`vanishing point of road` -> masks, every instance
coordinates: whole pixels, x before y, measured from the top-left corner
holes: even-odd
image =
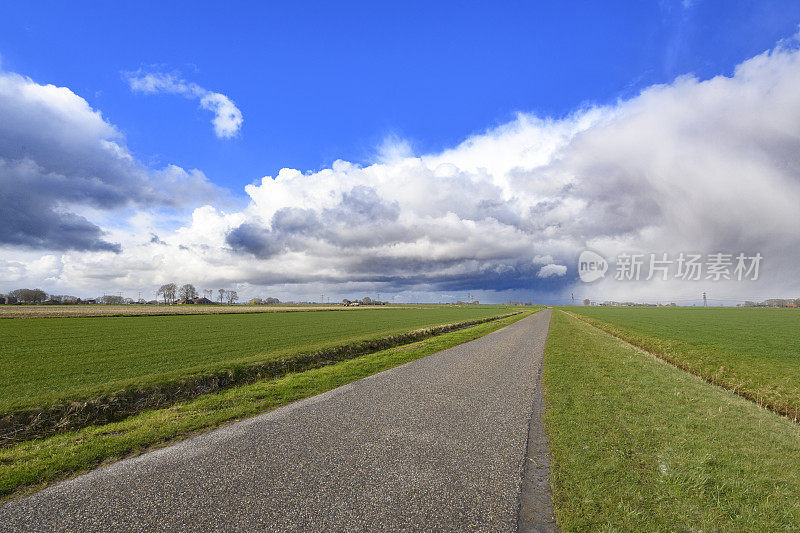
[[[328,392],[143,455],[118,462],[0,506],[0,531],[409,531],[551,531],[555,529],[548,479],[549,461],[542,424],[541,367],[551,311],[544,310],[489,335],[372,376]]]

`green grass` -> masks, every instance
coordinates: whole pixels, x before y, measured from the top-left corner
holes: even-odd
[[[781,531],[795,529],[800,522],[800,426],[736,395],[666,363],[583,322],[555,310],[547,343],[543,378],[546,404],[546,424],[553,461],[552,482],[557,518],[564,531]]]
[[[189,375],[282,358],[360,341],[382,338],[420,328],[491,317],[506,313],[508,308],[482,307],[453,307],[281,313],[135,317],[37,318],[0,321],[0,338],[4,340],[0,358],[0,414],[15,409],[41,406],[64,400],[88,399],[126,389],[169,383]]]
[[[87,470],[104,462],[139,453],[149,448],[171,442],[201,430],[270,410],[297,400],[318,394],[367,376],[428,355],[487,334],[532,314],[528,312],[438,336],[410,345],[362,356],[342,362],[272,380],[263,381],[207,395],[163,409],[145,412],[120,422],[80,429],[39,440],[28,441],[0,449],[0,497],[21,493]]]
[[[796,420],[800,408],[800,310],[759,308],[625,308],[572,307],[570,311],[582,316],[592,323],[675,364],[712,382],[733,390],[747,398]]]

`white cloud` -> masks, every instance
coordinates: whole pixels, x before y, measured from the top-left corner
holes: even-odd
[[[0,197],[2,204],[3,223],[0,227],[0,244],[54,250],[72,249],[119,251],[119,244],[108,240],[106,231],[87,217],[89,211],[102,212],[134,207],[176,207],[182,202],[193,202],[201,198],[212,198],[214,189],[201,172],[184,170],[173,166],[160,170],[152,170],[136,160],[125,146],[122,134],[82,98],[65,87],[38,84],[29,78],[13,73],[0,71]]]
[[[563,265],[552,264],[548,264],[540,268],[537,274],[537,277],[542,278],[547,278],[553,276],[562,276],[566,275],[567,267]]]
[[[246,187],[249,205],[228,213],[213,205],[198,207],[178,230],[157,227],[157,221],[141,216],[111,234],[124,252],[63,253],[55,280],[66,286],[141,289],[170,280],[192,281],[204,287],[234,285],[245,291],[289,295],[374,292],[411,294],[421,299],[438,300],[443,293],[461,298],[465,291],[524,291],[555,296],[572,293],[594,299],[626,299],[698,295],[703,289],[733,297],[800,295],[800,281],[795,274],[800,252],[800,51],[783,45],[740,64],[732,76],[701,80],[689,76],[647,89],[635,98],[608,106],[582,109],[563,119],[544,119],[522,113],[512,122],[469,138],[456,147],[436,154],[414,154],[403,140],[391,139],[381,150],[377,162],[366,167],[341,160],[315,173],[286,169]],[[589,248],[611,257],[620,252],[762,252],[765,261],[760,281],[750,284],[722,283],[709,287],[672,280],[622,284],[609,280],[581,286],[572,268],[580,251]],[[10,276],[27,280],[20,265],[36,259],[4,250]],[[140,77],[143,91],[173,90],[182,80]]]
[[[133,91],[148,94],[168,93],[181,95],[189,99],[198,99],[203,109],[209,110],[215,114],[212,122],[216,136],[220,138],[230,138],[236,136],[240,130],[243,120],[242,114],[231,99],[223,94],[207,90],[194,83],[188,82],[178,75],[174,73],[144,72],[140,71],[125,73],[125,77]]]

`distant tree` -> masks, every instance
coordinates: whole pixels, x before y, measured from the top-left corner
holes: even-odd
[[[351,301],[352,300],[347,299],[343,299],[341,303],[346,306],[350,305]]]
[[[222,303],[224,302],[226,294],[227,291],[224,289],[220,289],[218,290],[219,298],[219,302]]]
[[[589,306],[590,304],[590,300],[587,298],[588,299],[584,299],[583,304],[585,306]]]
[[[125,299],[121,296],[117,295],[105,295],[97,299],[99,303],[107,305],[121,305],[125,303]]]
[[[238,295],[237,291],[229,290],[230,291],[226,291],[226,299],[228,304],[231,305],[237,301],[238,301]]]
[[[267,297],[264,301],[265,304],[272,305],[280,304],[280,300],[276,298],[271,297]]]
[[[47,294],[43,291],[39,289],[17,289],[9,293],[10,297],[14,298],[19,302],[23,303],[38,304],[47,300]]]
[[[204,297],[210,300],[213,298],[213,289],[204,289],[203,291]]]
[[[50,295],[48,300],[52,303],[57,304],[74,303],[80,300],[78,297],[69,295]]]
[[[193,284],[183,284],[179,289],[178,293],[180,299],[188,300],[193,299],[197,297],[197,291]]]
[[[175,283],[169,283],[161,286],[157,291],[157,295],[163,296],[164,302],[166,304],[174,302],[176,298],[177,286]]]

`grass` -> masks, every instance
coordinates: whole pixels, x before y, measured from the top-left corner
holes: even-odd
[[[353,310],[360,308],[331,305],[290,305],[286,304],[274,305],[123,305],[77,305],[0,305],[0,318],[86,317],[95,316],[129,316],[207,314],[253,313],[300,311],[308,311],[324,309]]]
[[[0,414],[16,409],[42,406],[60,401],[89,399],[121,390],[170,383],[190,375],[282,358],[362,341],[382,338],[421,328],[496,316],[505,312],[498,307],[441,308],[328,311],[282,313],[96,318],[63,318],[0,320],[0,336],[5,342],[0,358]]]
[[[558,522],[564,531],[602,530],[607,531],[774,531],[795,529],[800,522],[800,426],[726,390],[703,381],[577,319],[555,311],[546,348],[543,380],[547,410],[545,420],[553,459],[552,484]]]
[[[87,470],[101,464],[169,443],[193,433],[246,417],[271,410],[294,401],[321,393],[370,375],[428,355],[487,334],[532,314],[527,312],[438,336],[416,343],[354,358],[346,361],[272,380],[263,381],[207,395],[163,409],[146,412],[115,423],[85,428],[38,440],[28,441],[0,449],[0,498],[20,494]]]
[[[711,382],[733,390],[745,397],[796,420],[800,411],[800,375],[797,371],[800,361],[800,311],[793,309],[743,308],[573,308],[569,310],[577,313],[591,323],[668,361]]]

